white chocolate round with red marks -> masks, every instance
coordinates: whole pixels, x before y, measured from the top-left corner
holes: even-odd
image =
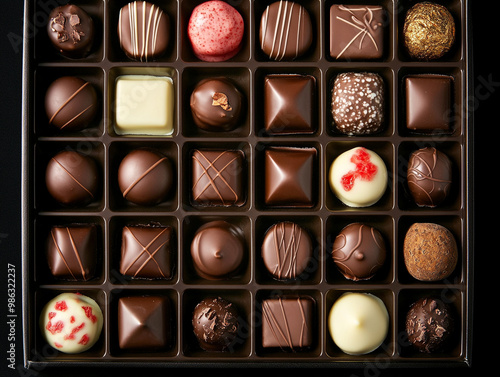
[[[43,309],[40,316],[40,324],[41,330],[47,342],[53,347],[61,352],[73,354],[83,352],[92,347],[98,341],[103,325],[103,317],[101,309],[94,300],[84,295],[72,293],[62,293],[48,302]]]
[[[365,207],[373,205],[382,197],[386,190],[388,179],[388,173],[384,162],[380,156],[374,152],[363,147],[356,147],[343,153],[336,158],[331,165],[329,173],[329,180],[330,186],[334,194],[346,205],[352,207]]]

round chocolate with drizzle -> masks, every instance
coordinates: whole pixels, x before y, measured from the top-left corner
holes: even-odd
[[[45,100],[45,109],[50,124],[63,131],[77,131],[86,128],[96,117],[98,106],[97,94],[95,89],[91,83],[77,77],[69,76],[65,76],[57,79],[50,85],[46,93]]]
[[[170,36],[170,23],[168,15],[159,7],[151,3],[143,1],[134,1],[121,8],[119,13],[118,30],[117,30],[120,42],[120,46],[127,56],[134,60],[144,61],[153,60],[165,54],[167,49]]]
[[[225,279],[234,275],[238,270],[242,262],[245,253],[244,240],[241,230],[235,226],[225,221],[219,220],[215,220],[203,225],[197,231],[191,243],[191,255],[196,272],[202,277],[211,280]]]
[[[52,10],[49,15],[49,21],[47,25],[47,30],[49,38],[54,47],[64,56],[70,58],[82,58],[87,56],[90,52],[92,47],[94,36],[94,26],[92,18],[81,8],[75,5],[69,4],[57,7]]]
[[[156,151],[144,148],[134,150],[127,154],[121,162],[118,169],[118,183],[123,196],[127,200],[136,204],[149,206],[158,204],[166,198],[170,191],[173,185],[174,175],[172,166],[170,161],[167,157]]]
[[[208,351],[227,351],[235,341],[237,337],[239,326],[238,318],[239,316],[238,311],[234,304],[220,297],[212,297],[204,299],[198,303],[194,310],[192,320],[193,330],[201,348]]]
[[[311,19],[307,10],[300,4],[290,1],[278,1],[269,5],[262,15],[260,24],[259,37],[261,47],[264,53],[268,55],[271,59],[278,61],[285,60],[292,60],[302,56],[308,51],[312,43],[313,37],[313,32]]]
[[[409,191],[415,202],[418,206],[425,207],[435,207],[442,203],[448,196],[450,192],[452,181],[452,166],[451,161],[447,155],[433,147],[425,147],[413,152],[410,157],[407,173],[407,182]]]
[[[385,261],[387,252],[385,242],[381,234],[376,228],[364,224],[354,223],[345,227],[337,236],[333,244],[332,256],[335,263],[339,270],[347,279],[355,281],[371,279],[375,274],[383,265]]]
[[[49,193],[55,200],[61,204],[70,206],[77,205],[86,205],[95,199],[99,187],[98,170],[97,165],[92,158],[72,150],[66,150],[58,153],[52,157],[47,166],[45,178],[46,186]]]
[[[242,94],[234,84],[229,79],[221,77],[217,78],[204,79],[197,84],[190,97],[190,106],[195,124],[200,128],[207,131],[231,131],[239,125],[240,118],[242,107]]]
[[[305,229],[298,225],[292,222],[285,221],[274,224],[267,232],[264,238],[261,251],[263,260],[266,267],[275,279],[281,280],[294,279],[304,272],[312,256],[313,250],[312,242],[311,238]]]

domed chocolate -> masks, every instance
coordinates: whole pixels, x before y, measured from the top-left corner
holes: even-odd
[[[75,5],[68,4],[54,8],[49,15],[49,21],[47,25],[47,30],[50,41],[53,45],[63,56],[76,59],[86,57],[90,52],[92,47],[94,36],[94,26],[92,18],[81,8]]]
[[[231,302],[219,297],[207,298],[198,303],[194,310],[192,320],[193,330],[201,348],[208,351],[227,351],[236,338],[239,327],[238,318],[238,312],[235,306]]]
[[[335,263],[341,273],[348,279],[356,281],[361,280],[366,280],[372,278],[385,262],[387,252],[385,242],[381,234],[376,228],[366,225],[358,223],[354,223],[345,227],[336,238],[333,245],[332,256]]]
[[[425,297],[418,300],[412,304],[407,314],[405,326],[409,342],[422,353],[434,353],[444,349],[453,334],[455,321],[452,314],[449,306],[439,299],[430,297]]]
[[[238,270],[242,262],[245,251],[244,240],[241,230],[235,226],[225,221],[212,221],[199,228],[194,237],[191,244],[191,255],[195,269],[201,277],[212,280],[223,279],[230,277]]]
[[[242,107],[242,94],[237,88],[228,78],[219,78],[205,79],[199,82],[193,91],[190,98],[190,106],[194,122],[198,127],[207,131],[231,131],[239,125],[240,118]]]
[[[86,205],[95,199],[99,187],[98,170],[96,163],[92,158],[77,152],[68,150],[60,152],[53,156],[49,162],[46,169],[45,179],[47,190],[56,201],[64,205]]]
[[[409,10],[406,16],[403,28],[404,44],[411,57],[418,60],[433,60],[443,57],[450,49],[455,41],[455,23],[453,17],[447,8],[442,5],[424,1],[416,4]]]
[[[66,76],[57,79],[50,85],[46,93],[45,100],[45,108],[49,123],[61,130],[68,131],[77,131],[86,128],[96,116],[98,105],[98,101],[96,91],[92,84],[78,77]]]
[[[449,194],[452,182],[452,165],[450,160],[446,154],[433,147],[426,147],[413,152],[410,157],[407,173],[407,182],[410,193],[418,206],[427,207],[435,207],[442,203],[447,198]]]
[[[169,193],[173,185],[174,175],[172,166],[169,159],[158,152],[147,149],[136,149],[126,155],[120,164],[118,170],[118,183],[124,198],[129,201],[141,205],[155,205],[163,201]]]

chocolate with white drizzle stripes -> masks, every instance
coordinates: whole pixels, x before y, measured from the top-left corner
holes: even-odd
[[[121,8],[119,15],[118,28],[118,34],[120,42],[120,46],[129,58],[141,61],[147,61],[150,59],[154,59],[164,54],[168,46],[169,36],[169,20],[168,16],[162,9],[155,5],[145,1],[134,1]]]
[[[272,59],[279,61],[284,60],[292,60],[304,55],[312,44],[313,35],[312,24],[309,13],[302,5],[289,1],[279,1],[268,6],[262,15],[260,26],[260,32],[259,37],[262,50]]]

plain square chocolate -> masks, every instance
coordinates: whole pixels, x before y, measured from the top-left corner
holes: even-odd
[[[171,316],[170,303],[167,297],[157,296],[132,296],[130,297],[121,297],[118,302],[118,336],[119,346],[121,349],[148,350],[158,350],[170,347],[171,331]]]
[[[310,207],[314,206],[314,192],[317,182],[313,182],[314,163],[316,158],[317,152],[316,148],[284,147],[269,147],[265,152],[265,205],[288,207]]]
[[[262,346],[265,348],[279,348],[289,350],[303,349],[309,347],[313,344],[313,314],[314,300],[309,297],[304,296],[300,297],[280,297],[263,300],[262,305]]]
[[[244,170],[245,157],[243,152],[239,150],[194,150],[192,154],[192,199],[195,204],[211,206],[242,206],[245,202],[245,195]]]
[[[265,129],[268,134],[310,134],[314,132],[316,127],[313,116],[315,103],[315,91],[316,81],[315,77],[309,75],[284,74],[280,75],[270,75],[266,76],[264,84],[264,121]]]
[[[51,272],[53,276],[64,280],[85,281],[92,279],[95,275],[97,255],[97,227],[94,225],[71,225],[69,226],[56,226],[52,227],[47,239],[46,250],[47,261]]]
[[[434,75],[420,75],[408,76],[405,81],[406,91],[406,122],[408,130],[425,133],[438,131],[445,132],[449,131],[451,127],[451,110],[452,84],[453,80],[452,77],[443,75]]]
[[[125,226],[122,231],[121,259],[120,266],[120,273],[133,278],[158,279],[170,279],[172,276],[172,252],[171,248],[172,240],[172,228],[169,226],[151,225],[138,225],[134,226]]]
[[[335,59],[372,60],[380,59],[383,55],[384,49],[384,31],[385,9],[381,6],[359,5],[332,5],[330,9],[330,56]]]

